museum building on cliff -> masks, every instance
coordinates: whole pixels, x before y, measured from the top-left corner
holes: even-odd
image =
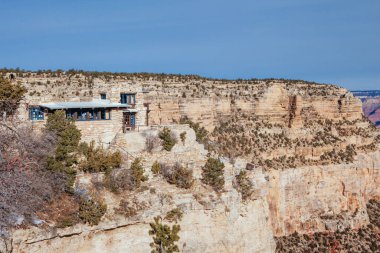
[[[66,114],[66,118],[74,121],[78,129],[81,130],[83,141],[94,141],[103,145],[107,145],[111,143],[118,133],[126,133],[130,131],[139,131],[149,125],[148,119],[149,105],[143,103],[142,99],[141,92],[134,91],[120,92],[111,91],[100,93],[98,98],[86,101],[54,101],[45,103],[33,104],[27,104],[26,112],[34,128],[42,128],[45,124],[48,117],[57,110],[63,110]]]

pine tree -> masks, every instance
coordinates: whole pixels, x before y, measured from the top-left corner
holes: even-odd
[[[64,111],[55,111],[53,114],[49,115],[45,128],[45,131],[52,132],[57,136],[57,141],[56,148],[54,156],[48,157],[46,162],[47,164],[47,168],[54,171],[64,172],[66,175],[66,191],[72,194],[73,190],[73,186],[75,179],[76,175],[76,171],[71,167],[76,161],[76,154],[81,136],[80,130],[75,126],[74,122],[68,121]]]
[[[162,223],[162,220],[160,216],[154,217],[154,222],[150,223],[151,230],[149,230],[149,235],[153,236],[153,243],[149,244],[153,248],[152,253],[168,253],[179,252],[179,247],[175,244],[180,238],[178,234],[180,230],[180,225],[174,225],[171,227]]]
[[[136,188],[140,187],[141,183],[142,182],[146,181],[148,179],[144,174],[144,170],[141,164],[141,158],[135,158],[131,165],[131,179]]]

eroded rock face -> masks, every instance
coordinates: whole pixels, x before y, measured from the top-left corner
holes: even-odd
[[[15,231],[11,244],[14,252],[78,252],[82,253],[93,252],[149,252],[152,239],[148,234],[150,223],[156,215],[165,216],[167,212],[177,207],[181,208],[184,214],[183,218],[179,223],[181,227],[179,246],[181,252],[274,252],[275,245],[270,222],[268,203],[263,197],[243,204],[240,194],[232,187],[232,181],[236,168],[226,162],[225,176],[226,176],[225,192],[218,196],[209,188],[203,186],[198,182],[190,189],[180,189],[164,181],[159,177],[153,177],[150,171],[150,167],[155,160],[168,163],[181,162],[191,168],[196,179],[201,178],[201,167],[207,158],[203,146],[195,141],[195,133],[186,125],[171,127],[176,134],[186,131],[186,140],[175,145],[171,152],[160,151],[149,154],[137,149],[131,145],[126,144],[126,149],[134,154],[139,153],[148,158],[144,160],[144,166],[147,174],[150,178],[149,183],[145,183],[145,190],[123,193],[118,195],[105,191],[101,193],[106,202],[108,211],[98,226],[77,225],[65,229],[45,228],[36,228]],[[137,213],[128,217],[115,213],[122,199],[132,200],[141,206]],[[92,177],[96,178],[98,175],[83,174],[78,176],[76,186],[82,189],[91,187]],[[138,139],[151,134],[156,134],[157,130],[152,130],[142,133],[135,133],[134,138],[130,134],[127,141],[133,138]]]
[[[240,206],[229,205],[230,211],[226,212],[224,206],[210,210],[203,210],[203,208],[195,208],[191,210],[186,210],[186,215],[180,224],[181,228],[179,245],[181,252],[273,252],[275,247],[274,241],[267,221],[266,204],[260,200],[248,205]],[[133,252],[140,253],[152,251],[149,245],[152,240],[148,235],[149,223],[153,220],[141,218],[135,221],[103,222],[101,226],[94,228],[89,228],[85,226],[79,226],[73,229],[48,233],[40,231],[33,232],[29,231],[18,231],[13,242],[14,252],[62,252],[66,253],[76,252],[80,253],[95,252]],[[160,210],[150,210],[155,213]]]
[[[181,252],[275,252],[274,236],[286,236],[295,232],[302,233],[331,232],[359,228],[368,224],[369,220],[366,207],[367,200],[380,197],[380,165],[379,136],[368,122],[362,118],[361,102],[346,90],[339,87],[300,82],[292,83],[279,80],[246,82],[171,78],[163,79],[126,77],[98,78],[62,74],[55,76],[33,74],[32,76],[18,77],[30,90],[26,99],[31,102],[47,102],[54,99],[69,100],[73,99],[88,100],[115,86],[146,90],[143,96],[144,102],[149,103],[149,123],[160,125],[173,124],[185,116],[201,124],[211,131],[224,119],[238,115],[259,118],[237,132],[232,126],[230,135],[225,142],[225,146],[237,150],[253,139],[247,139],[248,131],[256,131],[255,136],[272,136],[270,143],[263,140],[257,148],[258,152],[254,153],[247,147],[233,165],[225,157],[225,192],[219,195],[200,183],[201,169],[207,158],[207,152],[195,139],[195,133],[187,126],[170,126],[177,135],[185,130],[187,138],[184,143],[179,142],[171,152],[159,151],[149,154],[144,151],[144,144],[147,134],[157,134],[157,128],[144,133],[137,132],[119,136],[114,148],[122,148],[136,156],[145,157],[144,168],[150,179],[145,184],[145,190],[131,192],[118,196],[106,191],[102,193],[109,209],[98,226],[79,225],[64,229],[55,229],[53,224],[14,232],[12,241],[7,241],[7,251],[18,252],[149,252],[151,239],[148,234],[149,224],[157,214],[163,216],[175,207],[180,207],[184,213],[181,228],[179,245]],[[181,162],[193,171],[197,183],[189,190],[179,189],[160,178],[153,178],[150,172],[151,165],[156,160],[170,163]],[[240,195],[232,186],[233,178],[256,158],[281,159],[269,165],[252,163],[247,174],[254,183],[255,196],[247,202],[243,202]],[[134,199],[143,206],[135,215],[127,217],[118,214],[114,211],[119,205],[121,198]],[[276,166],[289,156],[305,156],[299,160],[308,159],[313,166],[291,162]],[[92,175],[78,175],[77,184],[84,189],[90,185]],[[346,153],[333,152],[346,149],[350,145],[364,145],[346,160]],[[230,139],[239,135],[245,137],[235,141],[236,147],[232,147]],[[332,156],[320,164],[321,156],[328,153]],[[238,118],[240,127],[249,121],[242,118]],[[221,135],[214,138],[224,137],[226,127],[220,129]],[[47,92],[47,87],[53,88],[56,92]],[[342,140],[337,140],[330,136],[339,136]],[[321,122],[309,122],[312,118]],[[6,251],[4,244],[0,250]]]
[[[277,236],[282,236],[292,234],[293,232],[304,233],[308,233],[341,230],[347,228],[353,228],[358,229],[368,223],[368,217],[366,209],[366,204],[369,199],[380,196],[380,152],[376,152],[366,155],[362,154],[358,156],[354,164],[340,165],[307,167],[277,171],[273,170],[268,172],[269,182],[269,188],[268,201],[271,215],[273,232]],[[344,218],[338,219],[337,215]]]
[[[304,88],[301,83],[297,89],[287,86],[286,84],[274,82],[265,87],[258,88],[252,92],[252,96],[247,97],[243,96],[233,96],[229,95],[223,96],[216,92],[205,96],[189,98],[178,97],[177,94],[182,88],[172,85],[170,90],[151,91],[144,96],[145,101],[150,103],[151,114],[150,115],[150,122],[154,124],[166,124],[174,122],[185,116],[196,122],[200,122],[210,130],[214,128],[220,118],[229,117],[235,114],[237,110],[243,113],[253,114],[265,119],[272,123],[284,124],[290,127],[299,128],[304,126],[300,116],[302,110],[312,107],[316,113],[324,118],[335,120],[345,119],[350,120],[360,119],[362,114],[360,101],[344,89],[319,86]],[[319,94],[318,91],[325,89],[332,89],[333,94]],[[220,90],[228,94],[228,89],[222,86],[217,88]],[[311,89],[310,93],[304,94],[307,89]]]
[[[253,198],[246,202],[242,202],[240,194],[232,187],[232,180],[237,173],[246,167],[246,161],[238,159],[233,166],[225,159],[225,192],[218,196],[197,182],[190,190],[179,189],[157,178],[153,178],[149,171],[153,160],[186,163],[190,157],[192,161],[188,165],[194,172],[195,179],[201,178],[200,167],[207,157],[202,145],[196,142],[194,132],[185,126],[172,127],[176,133],[187,131],[186,142],[177,144],[170,153],[163,151],[153,153],[143,164],[150,179],[145,190],[117,195],[107,192],[103,192],[108,208],[107,214],[98,226],[77,225],[71,228],[62,229],[46,228],[36,228],[16,231],[13,236],[12,247],[15,252],[128,252],[145,252],[150,251],[151,238],[148,234],[149,224],[157,214],[163,216],[174,207],[180,207],[184,214],[183,220],[179,222],[181,228],[179,245],[181,252],[275,252],[274,236],[285,236],[294,232],[310,234],[318,232],[332,232],[361,227],[369,223],[366,204],[369,199],[380,196],[379,188],[380,174],[380,152],[359,155],[353,164],[305,167],[293,169],[265,171],[255,168],[249,171],[249,177],[253,180],[255,192]],[[135,216],[125,217],[114,213],[121,198],[133,199],[144,207]],[[91,175],[83,174],[78,177],[77,187],[85,188],[91,181]]]

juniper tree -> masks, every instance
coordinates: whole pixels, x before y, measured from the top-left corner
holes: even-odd
[[[160,133],[159,131],[159,137],[162,141],[163,148],[167,151],[171,151],[171,150],[173,147],[177,142],[177,141],[175,137],[169,128],[165,127],[164,128]]]
[[[224,189],[224,164],[218,159],[213,158],[209,157],[205,165],[202,169],[202,182],[213,187],[214,190],[218,192]]]

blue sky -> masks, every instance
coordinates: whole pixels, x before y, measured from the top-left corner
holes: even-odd
[[[189,74],[197,74],[208,77],[223,78],[267,78],[271,77],[299,79],[338,84],[351,89],[380,89],[380,0],[242,0],[132,0],[64,0],[58,1],[44,0],[0,0],[0,67],[18,67],[31,70],[44,69],[76,69],[125,72],[157,72]]]

